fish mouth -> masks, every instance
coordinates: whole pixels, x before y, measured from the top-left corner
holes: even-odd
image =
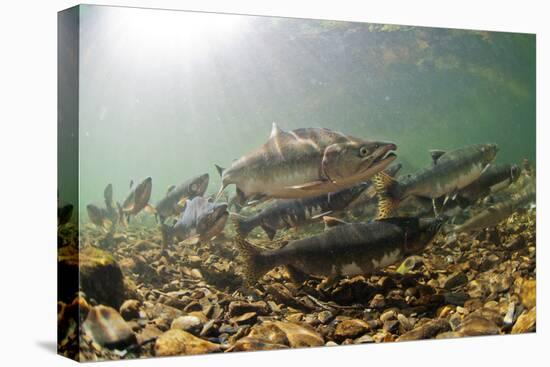
[[[390,143],[381,148],[381,151],[377,158],[376,157],[372,163],[373,165],[385,160],[389,158],[396,158],[396,155],[394,151],[397,150],[397,146],[392,143]]]
[[[392,162],[398,157],[394,152],[397,148],[395,144],[388,144],[382,148],[382,150],[378,156],[371,162],[369,166],[369,170],[375,170],[380,168],[380,170],[384,169]]]

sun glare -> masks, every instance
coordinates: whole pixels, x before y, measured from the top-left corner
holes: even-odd
[[[176,42],[180,45],[185,44],[191,47],[195,47],[199,44],[216,40],[224,40],[245,29],[246,21],[246,16],[213,13],[170,11],[153,11],[149,9],[126,9],[113,15],[113,20],[116,24],[118,30],[126,35],[130,35],[139,44],[163,44]]]

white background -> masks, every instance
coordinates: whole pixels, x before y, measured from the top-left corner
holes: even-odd
[[[52,0],[40,1],[12,1],[3,1],[0,10],[0,223],[0,363],[5,366],[18,365],[62,366],[75,363],[55,355],[56,325],[56,19],[56,12],[78,3],[73,1]],[[97,1],[98,4],[121,5],[316,18],[537,33],[537,77],[538,237],[538,265],[537,334],[499,337],[483,337],[446,341],[431,341],[287,351],[170,358],[105,363],[101,365],[162,366],[240,366],[253,365],[272,366],[299,365],[332,366],[465,366],[470,364],[496,366],[547,365],[549,344],[548,273],[545,262],[549,261],[548,210],[548,179],[546,159],[550,148],[544,143],[550,136],[547,125],[549,93],[549,38],[548,13],[543,1],[387,1],[247,1],[243,0],[163,1]]]

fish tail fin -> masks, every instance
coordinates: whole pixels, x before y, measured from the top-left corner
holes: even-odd
[[[244,274],[246,283],[250,286],[254,285],[264,274],[273,267],[265,260],[261,250],[246,240],[238,234],[235,238],[236,246],[244,260]]]
[[[172,246],[173,238],[173,232],[170,226],[167,225],[161,222],[160,226],[162,237],[162,247],[165,249]]]
[[[235,215],[233,218],[233,223],[236,229],[238,236],[245,238],[254,228],[255,227],[255,223],[251,220],[240,215]]]
[[[374,185],[378,198],[378,213],[376,219],[380,219],[390,217],[395,209],[399,204],[400,200],[393,194],[398,183],[390,176],[383,172],[380,172],[373,177],[373,181]]]

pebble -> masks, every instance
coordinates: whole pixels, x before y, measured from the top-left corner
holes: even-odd
[[[354,344],[359,344],[374,343],[374,339],[371,335],[367,334],[364,335],[358,338],[353,341]]]
[[[512,325],[514,321],[515,311],[515,309],[516,307],[514,302],[509,302],[509,304],[507,310],[507,311],[503,320],[503,324],[507,327],[513,326]]]
[[[324,341],[322,336],[316,332],[313,328],[307,325],[288,322],[275,321],[274,323],[286,336],[288,340],[290,347],[295,348],[304,347],[319,346],[324,345]]]
[[[234,324],[241,325],[247,324],[250,325],[255,323],[257,319],[258,316],[256,312],[248,312],[238,316],[234,317],[230,319],[230,322]]]
[[[385,297],[381,294],[376,294],[371,300],[369,306],[371,308],[382,308],[386,306]]]
[[[345,320],[339,323],[336,327],[334,335],[334,339],[337,341],[342,341],[346,339],[354,339],[364,334],[368,331],[370,331],[370,327],[368,323],[362,320],[356,319],[352,319],[350,320]]]
[[[100,305],[91,308],[82,326],[83,331],[93,339],[98,345],[112,349],[123,349],[137,342],[136,336],[131,328],[117,311],[111,307]]]
[[[267,303],[263,301],[259,301],[254,303],[245,302],[241,301],[234,301],[229,304],[228,308],[228,312],[230,316],[237,316],[245,314],[245,313],[254,312],[258,315],[265,315],[269,314],[269,311]]]
[[[398,320],[400,325],[403,330],[403,333],[409,331],[413,328],[413,324],[411,322],[406,316],[402,314],[398,314],[397,317]]]
[[[456,272],[449,276],[446,280],[443,287],[444,289],[449,290],[456,288],[465,284],[468,282],[468,277],[462,272]]]
[[[497,326],[501,326],[503,323],[503,317],[498,309],[494,309],[483,307],[478,309],[477,309],[469,313],[468,317],[475,317],[475,316],[483,318],[488,320],[496,324]]]
[[[466,336],[494,335],[499,334],[500,330],[498,326],[494,322],[484,318],[474,315],[470,315],[464,319],[460,326],[458,327],[457,331]]]
[[[201,331],[204,324],[202,320],[198,317],[193,315],[187,315],[178,317],[172,321],[170,328],[173,329],[177,329],[189,332],[195,334]]]
[[[459,306],[463,306],[464,305],[465,301],[469,299],[469,295],[467,293],[463,292],[446,292],[444,295],[445,302],[451,305]]]
[[[450,330],[450,326],[448,321],[443,319],[435,319],[428,322],[420,326],[415,328],[399,337],[398,341],[416,340],[425,339],[431,338],[442,332],[448,331]]]
[[[273,350],[289,348],[287,345],[281,344],[276,344],[268,342],[248,336],[236,341],[231,347],[227,349],[227,352],[253,351],[268,350]]]
[[[503,245],[504,248],[509,251],[516,251],[521,249],[525,247],[526,243],[525,238],[522,236],[518,236],[511,241]]]
[[[303,319],[304,318],[304,314],[299,312],[295,313],[293,313],[287,316],[286,319],[291,322],[301,322]]]
[[[536,303],[536,280],[533,279],[524,281],[521,287],[520,293],[521,303],[528,309],[535,307]]]
[[[325,344],[323,337],[312,328],[307,325],[280,321],[266,321],[259,325],[255,325],[247,336],[238,340],[228,351],[259,350],[268,350],[289,347],[295,348],[300,347],[305,347],[320,346]]]
[[[536,307],[533,307],[530,311],[525,311],[517,318],[516,322],[512,328],[511,333],[514,334],[532,332],[536,331]]]
[[[380,320],[384,323],[390,320],[396,319],[397,315],[397,312],[394,310],[389,310],[385,312],[380,316]]]
[[[140,318],[140,308],[141,304],[140,301],[134,299],[130,299],[123,302],[121,306],[119,311],[122,317],[127,321]]]
[[[183,315],[183,312],[173,307],[165,305],[161,303],[157,303],[153,304],[149,307],[144,303],[146,314],[149,319],[160,319],[165,321],[169,326],[173,320],[178,317]]]
[[[334,315],[329,311],[322,311],[317,315],[318,319],[322,324],[326,324],[331,321],[334,317]]]
[[[439,308],[436,314],[439,318],[447,318],[454,310],[456,308],[451,305],[446,305],[440,308]]]
[[[436,339],[447,339],[463,337],[465,335],[461,333],[454,331],[449,331],[438,334],[436,337]]]
[[[399,325],[399,321],[397,320],[389,320],[383,323],[383,330],[384,330],[391,333],[395,333],[398,329]]]
[[[448,320],[452,330],[456,330],[462,322],[462,315],[458,313],[455,313],[451,314]]]
[[[178,329],[171,329],[162,334],[155,342],[154,350],[156,356],[194,355],[199,354],[212,353],[221,351],[220,345],[201,339],[185,331]]]
[[[468,294],[470,298],[482,298],[486,295],[487,291],[487,287],[483,285],[480,281],[476,280],[474,280],[469,283],[467,288],[468,290]]]

